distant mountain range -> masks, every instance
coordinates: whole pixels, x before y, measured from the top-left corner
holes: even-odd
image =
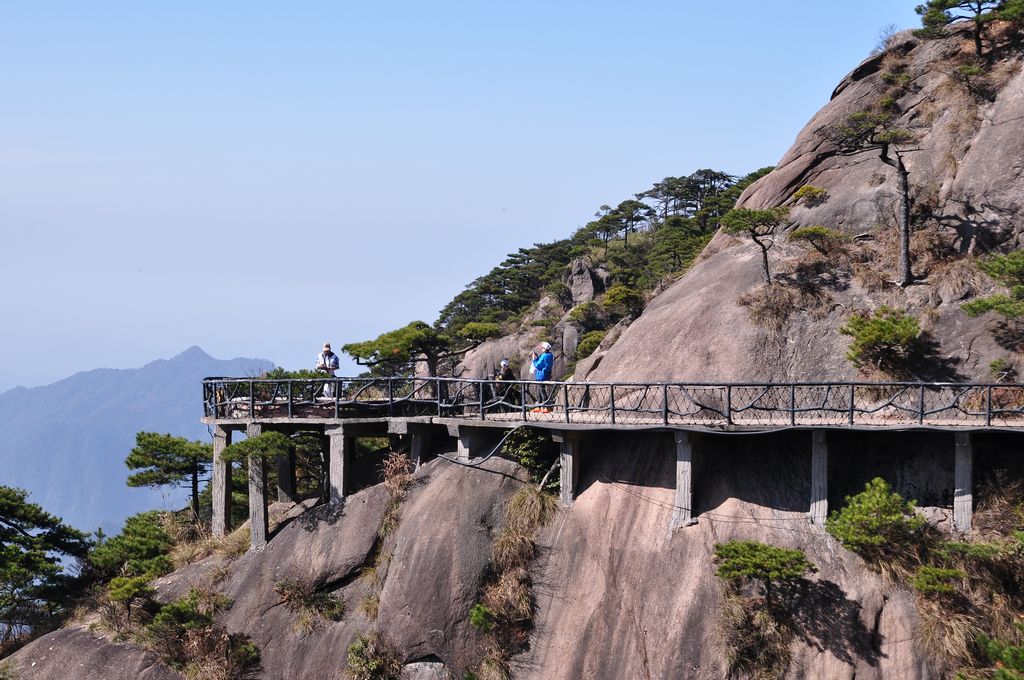
[[[47,386],[27,389],[19,386],[0,395],[0,483],[29,490],[31,500],[80,530],[92,531],[101,526],[107,533],[118,530],[125,517],[136,512],[157,507],[184,505],[185,491],[168,493],[127,487],[124,460],[134,444],[135,433],[143,429],[210,441],[209,431],[202,423],[201,379],[207,376],[251,376],[274,367],[269,360],[244,358],[217,360],[194,346],[168,360],[157,360],[137,369],[100,369],[82,372]]]

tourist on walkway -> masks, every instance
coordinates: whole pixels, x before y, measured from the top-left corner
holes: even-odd
[[[502,402],[506,405],[513,404],[518,404],[517,393],[513,385],[503,385],[497,384],[503,382],[513,382],[517,380],[517,376],[511,367],[508,359],[502,359],[499,366],[494,375],[493,396],[496,401]]]
[[[538,348],[540,352],[535,351],[531,354],[532,370],[535,379],[538,383],[538,402],[540,407],[534,410],[542,412],[549,412],[547,405],[549,397],[549,392],[545,382],[551,379],[551,374],[553,363],[553,356],[550,343],[544,341]]]
[[[334,354],[331,350],[331,346],[329,342],[324,342],[323,350],[318,356],[316,362],[316,371],[325,373],[331,378],[335,377],[335,371],[339,370],[340,366],[338,355]],[[335,395],[333,382],[329,382],[324,386],[323,396],[332,399]]]

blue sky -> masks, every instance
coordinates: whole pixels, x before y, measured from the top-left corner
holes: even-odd
[[[417,318],[430,322],[453,295],[518,247],[567,236],[602,204],[617,202],[663,178],[709,167],[739,174],[775,163],[841,78],[869,53],[884,25],[914,26],[913,2],[769,3],[740,1],[729,3],[640,2],[146,3],[2,3],[0,9],[0,313],[3,323],[0,386],[44,383],[90,367],[135,367],[197,344],[216,357],[261,356],[293,369],[311,363],[321,343],[363,340]]]

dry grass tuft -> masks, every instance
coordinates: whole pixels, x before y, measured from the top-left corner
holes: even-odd
[[[379,594],[372,594],[367,596],[358,604],[358,609],[367,619],[372,621],[377,619],[379,611]]]
[[[730,592],[725,594],[719,614],[719,636],[725,649],[731,676],[740,675],[756,680],[774,680],[784,676],[790,661],[789,645],[792,633],[788,626],[778,620],[763,604],[760,598],[746,597]]]
[[[384,479],[385,488],[393,498],[401,499],[411,483],[413,468],[410,458],[404,453],[393,452],[384,458],[381,467]]]
[[[506,526],[498,535],[493,542],[492,549],[492,560],[496,569],[500,572],[526,567],[535,555],[536,549],[532,533]]]
[[[485,591],[483,597],[483,603],[494,612],[497,617],[505,621],[515,623],[528,621],[532,618],[533,610],[531,583],[527,569],[518,568],[503,573],[497,582],[491,584]]]
[[[980,490],[980,499],[972,519],[972,524],[976,537],[1000,537],[1007,536],[1024,526],[1024,479],[1000,479]]]
[[[215,553],[223,557],[232,558],[238,557],[242,555],[250,548],[251,542],[251,529],[247,522],[226,536],[222,540],[216,541],[214,549]]]
[[[501,652],[497,650],[490,650],[482,661],[476,676],[478,680],[511,680],[512,677],[509,662]]]
[[[551,494],[537,489],[531,485],[525,485],[508,500],[505,510],[505,520],[507,526],[528,533],[548,524],[558,510],[558,499]]]
[[[789,287],[777,284],[771,285],[762,285],[750,292],[746,293],[738,298],[737,304],[746,307],[750,318],[753,323],[774,333],[780,333],[785,327],[790,317],[796,309],[798,297]]]
[[[974,658],[974,642],[980,632],[977,622],[973,616],[965,612],[953,611],[929,599],[918,598],[918,609],[921,620],[917,630],[918,643],[936,663],[951,671],[971,664]]]

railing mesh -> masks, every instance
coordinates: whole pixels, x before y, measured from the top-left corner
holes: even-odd
[[[656,383],[565,383],[396,377],[392,378],[335,378],[292,380],[210,378],[203,381],[204,414],[209,418],[224,419],[403,417],[430,416],[464,419],[527,422],[560,422],[584,425],[663,426],[766,429],[798,426],[959,427],[1024,427],[1024,386],[1017,384],[870,383],[714,384]]]

